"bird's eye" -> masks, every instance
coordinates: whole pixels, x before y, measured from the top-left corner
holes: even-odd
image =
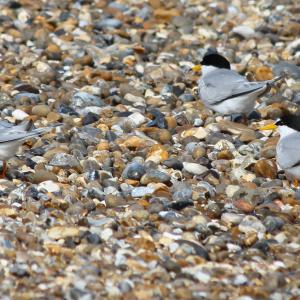
[[[276,123],[277,126],[281,126],[285,124],[284,123],[282,120],[278,120]]]

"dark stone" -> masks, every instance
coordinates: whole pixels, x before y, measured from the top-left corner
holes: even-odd
[[[284,224],[284,222],[281,218],[273,216],[268,216],[264,219],[263,223],[266,228],[268,232],[273,232],[277,230],[281,229]]]
[[[116,140],[117,138],[117,136],[113,131],[109,130],[105,133],[105,139],[106,139],[110,142],[112,142]]]
[[[180,273],[181,271],[181,267],[178,263],[171,259],[172,258],[167,257],[162,263],[163,268],[164,268],[169,272]]]
[[[82,123],[83,125],[87,125],[97,122],[99,119],[100,118],[99,115],[92,112],[88,112],[88,114],[83,117]]]
[[[29,276],[29,274],[27,270],[20,265],[17,264],[13,265],[10,269],[10,273],[15,276],[18,277],[25,277]]]
[[[210,132],[205,139],[206,141],[206,143],[214,145],[219,141],[223,139],[229,141],[233,143],[234,141],[232,136],[231,135],[218,132]]]
[[[273,71],[276,76],[278,76],[284,73],[296,79],[299,79],[300,77],[300,68],[295,64],[290,62],[284,61],[282,61],[280,62],[274,66]]]
[[[14,9],[18,9],[22,7],[22,6],[19,2],[15,1],[11,1],[9,4],[9,8]]]
[[[154,119],[149,122],[148,122],[147,126],[150,127],[157,127],[162,129],[166,129],[168,126],[166,119],[165,121],[165,116],[160,111],[156,109],[153,109],[147,112],[151,113],[150,114],[154,116]]]
[[[79,115],[74,109],[70,107],[65,104],[61,104],[57,109],[57,112],[62,114],[66,114],[75,116],[79,116]]]
[[[262,252],[267,255],[269,250],[269,242],[266,240],[260,240],[256,242],[253,246],[253,248],[257,248],[258,249]]]
[[[140,179],[146,172],[146,170],[144,166],[136,162],[132,162],[132,163],[127,164],[122,174],[123,179],[127,179],[140,180]]]
[[[102,241],[100,237],[98,237],[100,236],[94,233],[91,233],[87,235],[86,239],[88,242],[88,243],[96,245],[101,243]]]
[[[179,160],[175,158],[170,158],[166,160],[161,163],[169,168],[180,170],[184,169],[183,168],[183,163]]]
[[[69,249],[74,249],[76,247],[76,243],[74,241],[71,237],[66,237],[64,241],[64,247],[71,248]]]
[[[176,240],[176,244],[177,243],[180,245],[186,244],[194,249],[195,255],[202,257],[207,260],[209,260],[209,256],[207,250],[205,248],[198,244],[194,242],[186,240],[184,240],[178,239],[180,240]]]
[[[193,206],[194,204],[192,200],[185,199],[187,200],[183,200],[175,201],[173,202],[168,205],[169,208],[177,210],[181,210],[188,206]]]

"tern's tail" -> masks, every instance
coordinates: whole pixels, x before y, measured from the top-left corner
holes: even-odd
[[[31,131],[24,132],[22,137],[20,138],[24,140],[25,139],[37,136],[39,136],[50,131],[54,128],[63,125],[61,124],[56,124],[46,127],[44,127],[32,129],[29,130]]]
[[[272,79],[273,80],[269,80],[268,79],[267,84],[271,86],[278,81],[279,81],[285,77],[284,75],[279,75],[281,76],[278,76]]]

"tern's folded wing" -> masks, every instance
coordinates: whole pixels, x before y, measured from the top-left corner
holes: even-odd
[[[19,141],[23,140],[43,134],[43,133],[48,131],[52,128],[50,127],[43,127],[45,128],[40,128],[27,132],[7,132],[9,133],[4,132],[0,133],[0,143],[4,143],[14,141],[21,140]]]
[[[212,105],[214,104],[218,104],[230,98],[233,98],[252,93],[256,91],[263,90],[266,86],[266,82],[251,82],[247,81],[244,77],[233,71],[225,69],[213,71],[207,75],[202,78],[199,83],[200,93],[201,98],[205,101]]]
[[[284,169],[290,168],[297,165],[300,165],[300,134],[299,132],[295,132],[285,137],[280,140],[277,146],[277,161],[280,167]]]

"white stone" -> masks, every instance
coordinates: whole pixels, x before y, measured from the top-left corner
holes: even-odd
[[[235,27],[234,27],[232,31],[237,34],[245,38],[246,39],[252,38],[255,34],[255,30],[250,27],[244,25],[240,25]]]
[[[234,279],[234,282],[232,282],[236,285],[242,285],[247,283],[248,281],[247,277],[245,275],[241,274],[237,275]]]
[[[21,121],[25,119],[25,118],[29,116],[27,113],[19,109],[17,109],[12,112],[12,116],[17,120]]]
[[[254,216],[252,216],[248,215],[247,217],[246,215],[239,225],[238,228],[240,231],[247,234],[248,233],[254,232],[257,233],[265,233],[266,231],[266,229],[262,222],[257,218]]]
[[[208,170],[207,167],[204,166],[196,163],[183,162],[184,168],[186,171],[192,174],[196,175],[200,175],[204,173]]]
[[[141,125],[147,121],[146,117],[140,113],[138,112],[134,112],[134,113],[127,117],[125,120],[129,120],[134,126],[136,128],[141,126]]]
[[[234,213],[224,212],[221,217],[221,219],[224,223],[228,224],[237,225],[243,220],[244,216],[243,214],[238,214]]]
[[[232,198],[235,193],[240,189],[240,186],[236,185],[228,185],[225,190],[225,192],[227,196],[227,197]]]
[[[36,67],[37,71],[41,73],[48,72],[52,70],[50,66],[47,64],[43,62],[40,62],[40,61],[36,63]]]
[[[113,236],[113,232],[111,228],[105,228],[101,233],[101,239],[105,240],[103,241],[107,241]]]
[[[46,180],[48,181],[41,182],[38,186],[38,190],[40,190],[38,191],[45,190],[50,193],[59,192],[60,190],[60,186],[56,183],[50,180]]]
[[[155,188],[149,187],[136,187],[134,188],[133,188],[131,192],[131,196],[135,198],[139,198],[147,195],[151,195],[155,190]]]
[[[127,93],[124,97],[124,99],[130,102],[135,103],[144,103],[145,101],[145,99],[141,97],[133,95],[129,93]]]
[[[208,283],[210,281],[211,277],[209,274],[203,272],[201,267],[197,266],[195,267],[187,267],[182,269],[183,273],[185,273],[191,275],[196,279],[201,282],[206,283]]]

